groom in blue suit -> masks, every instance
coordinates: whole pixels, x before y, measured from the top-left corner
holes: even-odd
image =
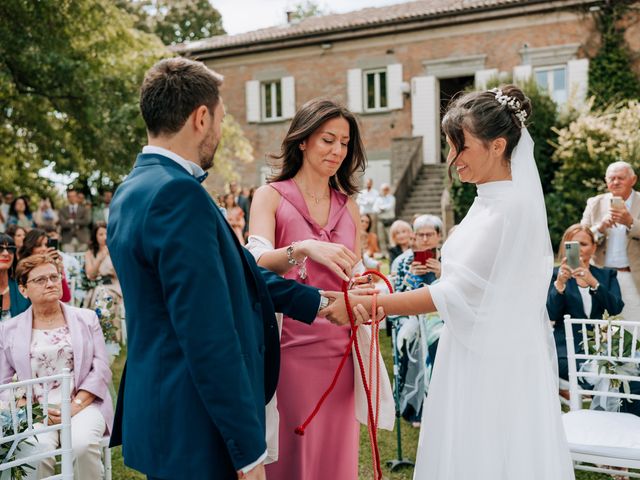
[[[108,246],[123,292],[127,315],[128,359],[120,387],[112,444],[122,441],[125,464],[155,479],[263,479],[266,452],[264,407],[275,391],[279,364],[279,342],[274,310],[310,324],[328,300],[314,288],[290,281],[257,266],[251,255],[241,247],[215,203],[200,184],[212,162],[220,138],[224,106],[218,90],[222,79],[202,64],[178,57],[159,62],[147,72],[141,90],[140,106],[148,131],[149,143],[140,154],[131,173],[116,192],[110,207]],[[346,312],[329,318],[336,323],[347,323]]]

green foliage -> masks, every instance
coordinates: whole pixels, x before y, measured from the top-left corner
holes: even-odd
[[[293,7],[293,13],[291,16],[292,19],[303,20],[303,19],[327,14],[326,9],[316,2],[312,0],[306,0],[298,3]]]
[[[555,141],[557,134],[552,128],[558,121],[558,114],[556,105],[546,92],[539,89],[535,81],[531,80],[522,85],[523,92],[530,98],[533,106],[532,113],[528,123],[528,129],[535,143],[534,152],[539,171],[544,193],[549,194],[551,187],[551,183],[558,163],[553,157],[554,148],[551,142]],[[476,187],[471,184],[462,184],[456,177],[451,189],[452,200],[454,205],[455,220],[457,224],[466,214],[476,195]],[[488,88],[498,86],[500,82],[496,79],[488,84]]]
[[[135,27],[143,31],[156,34],[162,40],[165,45],[172,45],[188,41],[193,41],[225,33],[222,23],[222,18],[219,12],[211,4],[208,0],[119,0],[115,3],[134,17],[135,21]]]
[[[554,192],[547,199],[548,210],[554,213],[548,217],[553,240],[558,241],[563,231],[572,224],[580,222],[587,198],[606,191],[604,177],[607,166],[614,161],[623,160],[633,165],[636,170],[640,167],[640,138],[638,134],[640,127],[640,102],[631,100],[625,104],[616,105],[603,111],[586,111],[567,127],[557,130],[558,136],[554,160],[560,165],[552,184]]]
[[[595,107],[600,108],[627,99],[635,99],[640,98],[640,81],[632,69],[631,55],[624,39],[624,31],[621,27],[621,21],[629,10],[630,1],[626,0],[604,2],[599,11],[595,13],[596,24],[601,35],[601,45],[597,55],[590,61],[589,76],[589,96],[595,96]]]
[[[137,93],[144,71],[159,58],[168,53],[157,38],[134,29],[130,17],[106,0],[42,1],[15,0],[0,3],[0,184],[22,191],[33,188],[47,190],[46,182],[37,177],[38,169],[53,163],[57,173],[69,174],[75,172],[85,179],[93,177],[97,183],[112,183],[126,173],[144,135],[144,128],[137,109]]]

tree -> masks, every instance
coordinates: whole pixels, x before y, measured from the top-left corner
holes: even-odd
[[[162,40],[165,45],[172,45],[188,41],[193,41],[225,33],[222,23],[222,18],[219,12],[206,0],[118,0],[117,5],[128,12],[135,20],[135,27],[146,32],[154,33]]]
[[[328,13],[325,8],[318,3],[312,0],[306,0],[298,3],[294,5],[293,10],[291,16],[292,19],[301,20],[308,18],[327,14]]]
[[[595,20],[601,35],[601,45],[597,55],[590,61],[589,76],[589,95],[595,98],[594,107],[599,108],[624,100],[640,98],[640,81],[632,69],[631,55],[625,42],[622,21],[629,9],[632,2],[628,0],[606,0],[595,14]]]
[[[12,183],[15,170],[20,165],[22,172],[18,178],[25,181],[24,187],[32,182],[42,183],[36,176],[40,168],[54,163],[56,173],[77,173],[84,182],[99,172],[97,183],[112,183],[126,173],[144,135],[144,128],[138,113],[137,93],[144,71],[157,60],[168,53],[157,37],[133,29],[130,17],[112,5],[109,0],[70,0],[55,2],[33,2],[29,0],[0,1],[0,170],[0,184]]]

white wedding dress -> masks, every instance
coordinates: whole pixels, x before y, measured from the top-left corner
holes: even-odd
[[[428,396],[424,407],[414,480],[574,480],[574,474],[560,415],[555,350],[546,308],[546,295],[552,272],[553,260],[540,181],[533,157],[533,140],[524,128],[521,139],[512,156],[512,180],[478,185],[478,195],[467,215],[444,245],[442,252],[442,277],[440,282],[429,287],[435,304],[444,322]]]

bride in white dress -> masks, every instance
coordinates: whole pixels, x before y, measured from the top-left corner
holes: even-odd
[[[462,181],[477,184],[478,194],[469,212],[444,245],[442,252],[442,275],[439,283],[410,292],[378,297],[378,303],[389,314],[415,314],[437,310],[445,322],[423,415],[414,480],[573,480],[574,474],[560,415],[554,345],[545,305],[547,290],[552,273],[553,258],[541,185],[533,154],[533,142],[525,126],[532,105],[519,88],[510,85],[490,91],[469,93],[456,100],[443,119],[443,128],[451,149],[448,160]],[[353,295],[354,310],[363,320],[370,308],[369,298]]]

